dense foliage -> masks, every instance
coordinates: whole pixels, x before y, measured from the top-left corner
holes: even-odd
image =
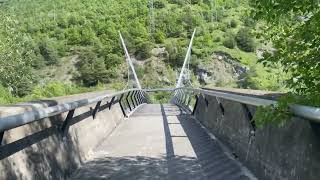
[[[0,41],[0,85],[15,97],[21,97],[33,94],[36,87],[45,87],[52,82],[63,81],[65,86],[84,87],[90,87],[102,84],[111,84],[118,88],[124,88],[128,77],[127,67],[119,40],[119,31],[121,31],[131,55],[138,60],[144,61],[135,64],[137,72],[143,86],[151,88],[155,87],[174,86],[176,78],[176,72],[181,69],[188,41],[194,28],[198,28],[193,48],[191,67],[193,71],[191,75],[193,84],[197,84],[196,76],[200,66],[212,60],[213,51],[222,51],[229,54],[250,70],[245,87],[261,89],[276,89],[278,82],[273,82],[267,75],[271,69],[256,66],[257,58],[254,51],[259,43],[255,43],[255,39],[248,33],[255,30],[255,22],[247,16],[248,4],[247,0],[154,0],[153,16],[150,15],[150,5],[148,0],[124,1],[110,0],[106,1],[100,0],[85,1],[79,0],[23,0],[10,0],[0,4]],[[165,52],[161,60],[153,58],[152,49],[156,47],[165,47]],[[68,77],[63,80],[59,77]]]
[[[288,85],[298,93],[301,94],[307,94],[320,95],[320,53],[319,49],[320,45],[320,1],[295,1],[285,0],[267,1],[251,0],[251,4],[253,8],[252,14],[255,19],[262,20],[264,24],[262,34],[267,40],[271,41],[276,51],[272,53],[265,53],[264,64],[281,63],[287,72],[291,73],[292,77],[288,82]]]
[[[316,0],[306,1],[297,1],[283,0],[267,1],[251,0],[252,12],[252,16],[261,23],[261,33],[258,35],[263,37],[268,41],[272,43],[274,50],[265,52],[264,57],[261,61],[267,66],[273,67],[280,64],[290,76],[285,85],[293,92],[281,98],[276,106],[270,107],[259,108],[255,119],[260,127],[267,123],[273,123],[279,125],[283,125],[291,116],[289,108],[290,104],[302,104],[312,106],[320,106],[320,54],[319,50],[320,44],[320,2]]]

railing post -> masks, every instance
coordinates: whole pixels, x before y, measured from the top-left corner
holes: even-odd
[[[133,105],[133,109],[137,108],[136,107],[135,100],[136,91],[133,91],[132,95],[131,96],[131,101]]]
[[[109,104],[109,110],[111,110],[111,108],[115,99],[115,95],[114,98],[113,96]]]
[[[96,115],[98,112],[102,101],[98,101],[98,102],[95,107],[92,114],[93,119],[95,119]]]
[[[139,95],[139,91],[136,91],[134,98],[136,106],[137,108],[139,105],[139,99],[138,101]]]
[[[256,127],[255,123],[253,120],[252,122],[253,116],[250,111],[247,105],[248,104],[241,103],[242,107],[243,107],[243,111],[244,111],[246,117],[250,124],[250,130],[254,131],[255,133]]]
[[[137,99],[138,107],[141,103],[141,91],[139,90],[137,94]]]
[[[122,94],[119,100],[119,104],[122,111],[124,117],[128,117],[127,116],[124,109],[122,102],[122,101],[124,94]]]
[[[199,98],[198,95],[195,95],[196,100],[195,103],[195,104],[193,108],[192,115],[194,115],[197,107],[198,105]]]
[[[130,111],[132,110],[131,106],[128,99],[131,93],[131,91],[130,91],[127,96],[126,99],[126,101],[129,107]]]
[[[143,91],[140,91],[140,104],[144,103],[143,102]]]
[[[190,94],[189,96],[188,94],[188,99],[186,107],[187,105],[188,109],[192,98],[192,94]]]
[[[0,146],[2,146],[2,145],[4,134],[5,131],[1,132],[0,133]]]
[[[62,128],[61,126],[61,130],[63,134],[64,137],[68,131],[69,127],[69,122],[73,117],[75,109],[69,111],[65,120],[63,123]]]

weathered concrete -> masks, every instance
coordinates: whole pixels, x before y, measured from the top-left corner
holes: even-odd
[[[0,179],[64,179],[67,177],[86,160],[90,157],[93,148],[100,144],[101,140],[108,136],[119,123],[122,119],[122,114],[118,104],[114,105],[110,111],[103,101],[101,109],[102,111],[98,113],[95,119],[92,119],[91,112],[95,105],[93,105],[77,109],[74,115],[77,118],[73,120],[67,136],[63,138],[60,127],[66,116],[65,114],[46,119],[10,130],[5,132],[4,139],[0,148]],[[24,112],[36,108],[57,105],[58,103],[71,101],[99,95],[105,92],[99,93],[90,93],[66,97],[62,97],[41,101],[11,106],[0,106],[0,117]]]
[[[213,97],[206,96],[199,99],[198,106],[195,113],[195,117],[220,139],[223,143],[227,144],[237,157],[251,170],[256,174],[259,179],[277,180],[290,179],[300,179],[317,180],[320,176],[320,128],[319,124],[311,124],[306,120],[294,117],[288,124],[281,128],[270,126],[266,126],[265,128],[256,130],[253,137],[252,125],[246,108],[239,103],[234,102]],[[268,96],[265,98],[270,98],[270,95],[275,93],[266,92],[266,93],[250,91],[251,95],[258,96]],[[248,106],[249,112],[254,115],[256,107]],[[241,94],[238,90],[232,90],[234,93]]]
[[[72,179],[179,179],[183,180],[190,179],[219,179],[223,180],[240,179],[255,179],[255,177],[229,154],[214,137],[210,137],[207,133],[193,117],[188,113],[174,105],[144,105],[135,111],[130,118],[126,120],[107,138],[96,148],[91,160],[90,160],[73,175]]]

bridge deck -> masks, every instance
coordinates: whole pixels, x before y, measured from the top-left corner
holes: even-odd
[[[76,171],[71,179],[172,179],[176,180],[197,179],[213,179],[230,180],[235,179],[240,180],[251,179],[255,179],[253,175],[244,167],[227,153],[215,139],[210,137],[206,132],[189,113],[174,105],[170,105],[151,104],[139,107],[128,119],[121,123],[117,129],[96,149],[91,160],[84,164],[84,166]]]

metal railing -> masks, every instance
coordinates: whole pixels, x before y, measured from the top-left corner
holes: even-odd
[[[141,104],[146,103],[150,103],[147,93],[152,92],[159,92],[163,91],[172,92],[172,99],[174,103],[187,107],[189,104],[192,98],[196,98],[195,107],[197,106],[197,100],[200,95],[206,95],[241,103],[246,105],[261,106],[265,106],[275,104],[277,103],[277,101],[242,95],[225,92],[217,91],[213,89],[209,90],[205,89],[181,87],[179,88],[171,88],[149,89],[131,89],[110,94],[76,101],[45,108],[40,108],[36,110],[28,111],[24,113],[3,117],[0,118],[0,142],[2,141],[3,133],[8,130],[46,118],[68,112],[67,116],[60,129],[64,132],[68,131],[68,122],[72,120],[75,109],[96,103],[95,107],[91,112],[94,119],[99,110],[100,109],[102,101],[111,99],[111,101],[107,102],[110,110],[113,104],[119,103],[123,114],[125,116]],[[291,104],[290,109],[294,115],[320,123],[320,108]]]
[[[237,102],[248,105],[259,106],[264,106],[273,105],[277,104],[277,101],[254,97],[236,94],[225,92],[217,91],[213,89],[209,90],[205,89],[193,88],[189,88],[183,87],[181,88],[171,89],[171,91],[174,91],[174,98],[180,102],[185,102],[185,94],[201,94],[220,98]],[[307,106],[294,104],[291,104],[290,107],[291,112],[296,116],[301,117],[305,119],[320,123],[320,108],[316,107]]]
[[[145,91],[138,89],[131,89],[123,91],[117,92],[111,94],[99,96],[92,98],[83,99],[67,103],[59,104],[55,106],[28,111],[20,114],[12,115],[0,118],[0,144],[2,141],[3,135],[5,131],[37,121],[45,118],[49,118],[63,113],[68,112],[68,113],[62,125],[61,126],[61,130],[64,134],[68,131],[69,123],[73,118],[74,112],[76,109],[96,103],[95,108],[91,112],[92,117],[95,118],[101,106],[103,100],[111,100],[106,104],[111,110],[111,106],[116,103],[119,103],[123,114],[126,117],[129,112],[139,105],[143,103],[148,103],[149,101]]]

